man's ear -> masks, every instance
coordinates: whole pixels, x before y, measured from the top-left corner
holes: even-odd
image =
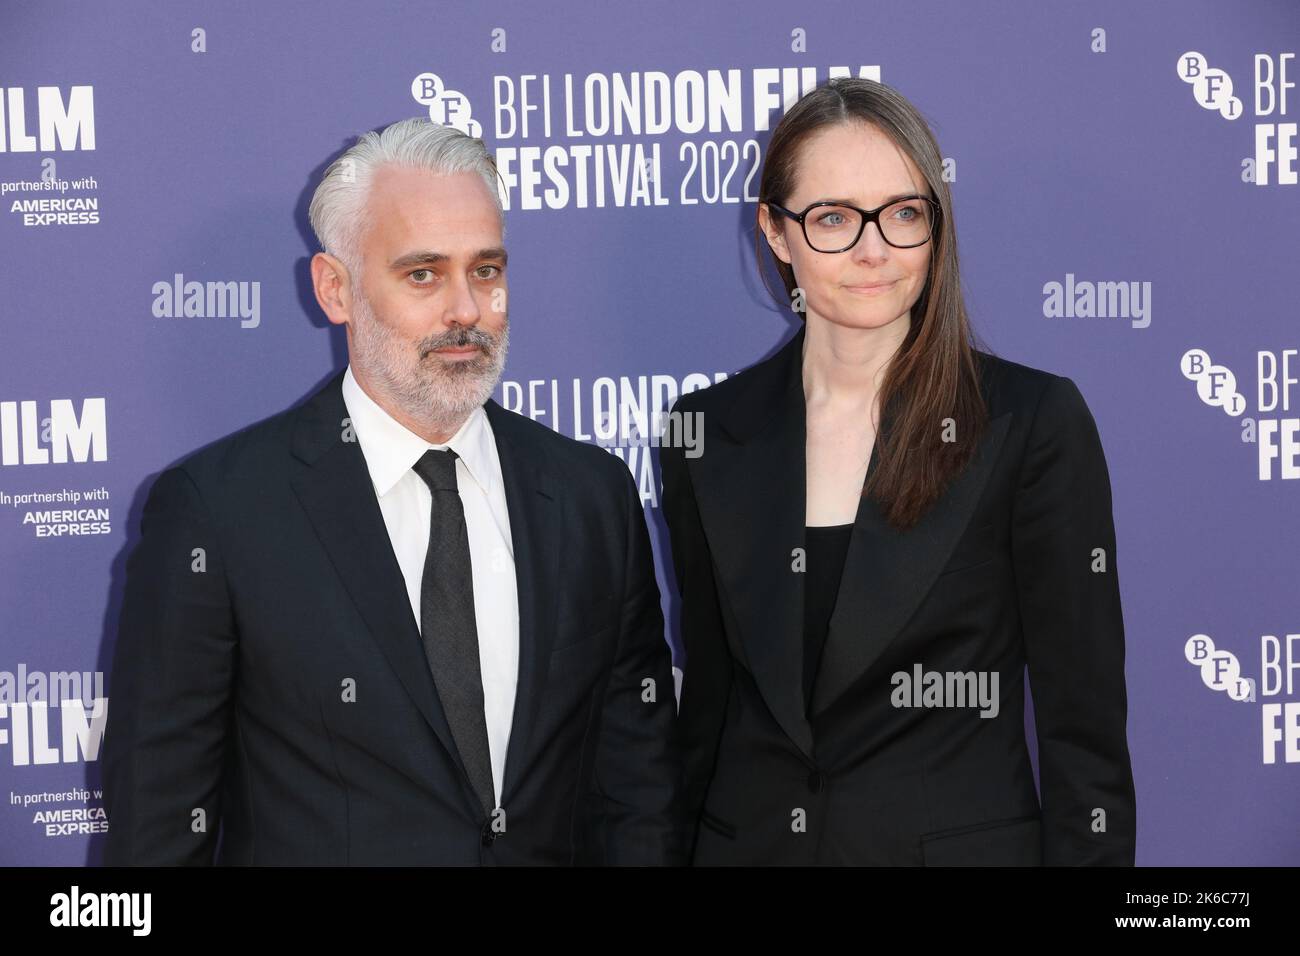
[[[760,203],[758,209],[758,215],[760,227],[764,233],[770,247],[779,260],[787,264],[791,262],[790,254],[786,242],[784,228],[784,216],[779,224],[772,215],[766,203]]]
[[[350,319],[352,304],[351,276],[346,266],[340,259],[326,252],[318,252],[312,258],[310,264],[314,291],[318,303],[331,323],[345,325]]]

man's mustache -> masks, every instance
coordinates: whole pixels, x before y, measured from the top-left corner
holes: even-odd
[[[492,352],[496,347],[498,340],[487,332],[476,327],[460,327],[426,339],[421,342],[420,351],[422,356],[438,349],[447,348],[462,348],[476,345],[486,353]]]

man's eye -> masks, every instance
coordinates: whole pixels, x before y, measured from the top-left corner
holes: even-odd
[[[416,279],[417,283],[424,284],[421,280],[421,277],[432,277],[432,270],[424,269],[413,271],[410,275],[411,279]]]
[[[486,279],[491,279],[495,278],[501,274],[502,270],[499,266],[493,265],[486,265],[479,267],[476,271],[480,277]],[[489,270],[486,274],[483,270]]]

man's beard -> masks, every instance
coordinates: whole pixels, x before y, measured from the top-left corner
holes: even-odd
[[[489,399],[503,371],[508,348],[508,320],[497,338],[476,326],[461,326],[409,343],[400,338],[388,324],[378,320],[366,296],[359,290],[355,302],[350,361],[362,370],[367,379],[408,417],[433,433],[450,434],[457,430],[473,411]],[[447,360],[436,354],[436,348],[479,346],[480,352],[467,360]]]

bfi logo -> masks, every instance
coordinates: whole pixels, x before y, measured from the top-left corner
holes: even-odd
[[[1297,122],[1257,122],[1255,126],[1254,156],[1243,161],[1243,180],[1262,186],[1269,185],[1274,177],[1278,185],[1296,185],[1298,181],[1297,160],[1300,156],[1297,146]],[[1177,71],[1180,79],[1192,86],[1193,100],[1204,109],[1216,111],[1226,120],[1235,121],[1244,113],[1241,99],[1233,94],[1234,86],[1231,76],[1223,69],[1211,66],[1204,55],[1189,50],[1178,58]],[[1276,55],[1257,53],[1254,57],[1254,113],[1256,117],[1284,118],[1288,112],[1288,92],[1297,85],[1287,78],[1296,53],[1286,52]]]
[[[1258,451],[1258,480],[1270,480],[1275,476],[1285,480],[1300,479],[1300,417],[1242,417],[1242,442],[1257,444]],[[1232,417],[1240,417],[1247,407],[1243,394],[1238,390],[1236,376],[1226,366],[1215,364],[1204,349],[1190,349],[1182,355],[1180,366],[1184,376],[1195,383],[1198,397],[1207,405],[1219,408]],[[1262,413],[1291,412],[1291,398],[1300,380],[1297,375],[1300,370],[1300,349],[1284,349],[1277,351],[1261,350],[1257,351],[1257,412]]]
[[[1242,675],[1240,662],[1232,652],[1217,647],[1208,634],[1195,634],[1186,641],[1184,651],[1186,660],[1199,669],[1203,684],[1212,690],[1223,692],[1233,700],[1256,703],[1256,680]],[[1260,636],[1260,670],[1259,697],[1294,696],[1297,688],[1296,672],[1300,670],[1300,632],[1282,636],[1267,634]],[[1280,746],[1284,763],[1300,763],[1300,700],[1264,703],[1261,708],[1261,734],[1262,762],[1266,765],[1276,764]]]

